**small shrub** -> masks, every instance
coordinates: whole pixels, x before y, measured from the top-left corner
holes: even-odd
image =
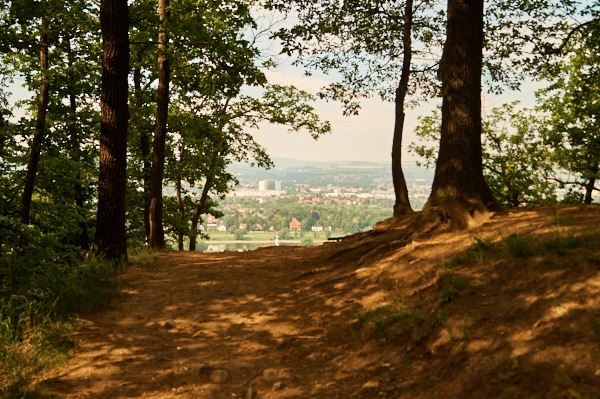
[[[208,250],[209,247],[206,241],[202,240],[202,241],[197,242],[196,247],[196,251],[200,252],[204,252],[204,251]]]
[[[8,262],[0,265],[0,377],[1,397],[25,397],[29,383],[34,377],[61,360],[72,347],[73,343],[68,336],[72,315],[106,306],[114,295],[118,294],[119,286],[114,279],[114,275],[120,269],[113,264],[97,262],[92,259],[82,259],[78,252],[54,254],[51,249],[40,251],[40,256],[32,256],[28,252],[30,248],[25,247],[21,254],[14,254],[4,257]]]
[[[301,245],[304,246],[312,246],[313,244],[313,240],[311,238],[307,237],[306,237],[301,240]]]
[[[556,253],[558,255],[564,255],[573,249],[585,247],[589,247],[592,240],[588,237],[584,235],[576,235],[570,234],[567,236],[562,236],[558,233],[551,239],[542,243],[546,250]]]
[[[157,262],[158,257],[160,256],[158,252],[148,248],[144,246],[128,250],[128,260],[129,266],[142,268],[145,269],[149,269],[155,266]],[[208,248],[208,245],[202,240],[197,242],[197,250],[202,251]]]
[[[535,251],[534,245],[531,237],[521,237],[515,234],[512,234],[507,237],[503,239],[502,244],[504,251],[510,255],[514,257],[521,257],[530,256],[534,255]]]
[[[468,286],[468,279],[465,277],[455,273],[447,273],[441,276],[441,285],[439,293],[439,297],[443,303],[447,303],[456,299],[460,296],[461,291]]]
[[[370,323],[374,325],[378,335],[383,338],[399,338],[403,336],[409,336],[414,340],[418,341],[422,337],[422,333],[418,327],[423,321],[421,315],[416,310],[410,309],[399,309],[388,306],[384,306],[364,313],[360,313],[355,316],[361,324]]]
[[[458,266],[466,264],[468,260],[466,258],[462,257],[455,257],[450,260],[450,261],[439,264],[434,268],[437,270],[448,270],[456,268]]]
[[[436,312],[435,317],[435,325],[438,326],[444,326],[448,317],[450,317],[450,311],[446,309],[440,309]]]
[[[245,237],[246,231],[243,229],[238,229],[234,234],[234,239],[238,241],[244,240],[247,238]]]
[[[487,256],[489,252],[493,250],[495,245],[491,240],[487,239],[482,239],[478,237],[474,237],[476,242],[471,247],[467,249],[467,255],[472,258],[476,259],[479,262],[483,262],[487,260]]]

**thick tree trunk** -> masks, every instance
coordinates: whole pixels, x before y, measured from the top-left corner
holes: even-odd
[[[47,33],[49,26],[48,17],[44,16],[42,20],[40,38],[40,68],[41,80],[35,128],[35,133],[31,145],[31,150],[27,169],[27,173],[21,202],[20,219],[23,224],[29,224],[32,197],[37,173],[43,139],[44,139],[47,108],[49,99],[49,85],[46,74],[48,69],[48,38]]]
[[[128,106],[128,76],[129,68],[128,9],[127,0],[100,0],[100,16],[103,44],[103,58],[101,110],[100,161],[98,189],[98,199],[97,222],[94,250],[96,256],[112,261],[118,261],[127,255],[125,221],[126,170],[127,154],[127,126],[129,117]]]
[[[167,130],[167,123],[169,100],[169,88],[170,76],[169,61],[166,52],[168,45],[168,38],[161,23],[159,27],[159,33],[158,48],[159,52],[158,61],[158,92],[156,125],[155,125],[152,160],[151,186],[150,190],[151,200],[155,202],[153,210],[150,214],[151,226],[148,243],[151,248],[158,249],[164,249],[165,243],[162,219],[163,212],[162,197],[162,185],[164,173],[165,151],[165,146]],[[168,17],[167,12],[168,0],[159,0],[158,3],[159,14],[161,21]]]
[[[150,150],[150,142],[151,138],[149,133],[145,128],[145,126],[140,126],[140,147],[143,159],[143,169],[142,173],[143,179],[144,223],[146,238],[148,239],[150,232],[150,222],[149,218],[150,212],[150,185],[151,173]],[[139,111],[142,105],[141,68],[139,67],[134,70],[133,78],[134,84],[134,99],[137,111],[138,121],[141,120],[141,114]],[[142,53],[138,52],[138,61],[141,61]]]
[[[593,200],[592,196],[595,186],[595,182],[596,182],[599,169],[599,163],[595,163],[590,170],[591,174],[587,184],[586,185],[586,191],[584,199],[584,204],[591,204]]]
[[[401,163],[402,155],[402,143],[405,114],[404,110],[405,100],[408,90],[408,84],[410,76],[412,53],[411,37],[413,13],[412,7],[413,5],[413,0],[407,0],[405,6],[403,34],[403,66],[400,81],[396,91],[395,104],[395,123],[392,150],[392,169],[393,181],[396,199],[393,215],[396,217],[411,213],[412,211],[408,195],[408,191]]]
[[[213,183],[212,178],[214,171],[218,158],[218,153],[215,153],[212,157],[208,172],[207,173],[207,177],[200,200],[197,205],[194,213],[191,220],[191,231],[190,238],[189,251],[196,251],[196,236],[199,219],[203,212],[205,207],[207,198]]]
[[[422,218],[435,217],[451,221],[452,228],[464,228],[474,224],[475,219],[490,217],[492,211],[500,211],[501,208],[484,179],[482,167],[481,132],[481,82],[483,35],[483,0],[472,1],[466,0],[448,0],[447,36],[439,71],[443,95],[441,137],[438,157],[431,195],[422,212]]]

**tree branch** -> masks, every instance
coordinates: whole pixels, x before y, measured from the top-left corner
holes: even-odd
[[[577,32],[588,25],[600,22],[600,18],[595,18],[593,19],[588,21],[580,24],[572,29],[559,47],[555,49],[549,50],[549,51],[544,54],[546,55],[556,55],[561,53],[564,48],[568,43],[572,36]]]

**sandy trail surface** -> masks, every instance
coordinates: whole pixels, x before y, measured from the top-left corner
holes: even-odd
[[[316,247],[273,247],[245,252],[207,253],[166,253],[151,268],[130,270],[125,273],[126,288],[108,309],[86,316],[75,334],[79,347],[65,365],[53,371],[38,383],[39,391],[64,398],[318,398],[599,398],[600,390],[600,207],[555,207],[515,211],[466,232],[437,231],[409,242],[403,241],[404,229],[411,221],[386,221],[373,231]],[[511,254],[507,237],[513,237],[513,246],[524,245],[535,250]],[[448,283],[466,282],[454,292],[448,290]],[[382,327],[384,319],[395,321]]]
[[[242,253],[170,253],[161,257],[156,268],[130,271],[127,275],[127,288],[108,310],[90,316],[78,333],[79,349],[59,375],[46,380],[43,384],[62,397],[183,397],[214,398],[251,397],[260,392],[263,397],[309,397],[311,392],[340,391],[338,368],[324,370],[342,361],[344,340],[338,341],[331,326],[330,314],[351,316],[358,306],[352,301],[329,306],[325,303],[334,295],[309,286],[303,276],[310,275],[315,266],[306,261],[318,251],[307,248],[275,247]]]

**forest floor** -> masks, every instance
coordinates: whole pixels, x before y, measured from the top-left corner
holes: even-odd
[[[467,232],[434,231],[405,245],[400,244],[403,230],[411,221],[385,220],[371,232],[358,234],[338,242],[312,247],[271,247],[245,252],[205,253],[171,252],[160,256],[155,267],[125,272],[126,288],[108,309],[85,316],[74,334],[79,346],[65,364],[38,380],[36,390],[43,397],[90,398],[428,398],[600,398],[600,206],[583,207],[545,207],[511,211]]]

